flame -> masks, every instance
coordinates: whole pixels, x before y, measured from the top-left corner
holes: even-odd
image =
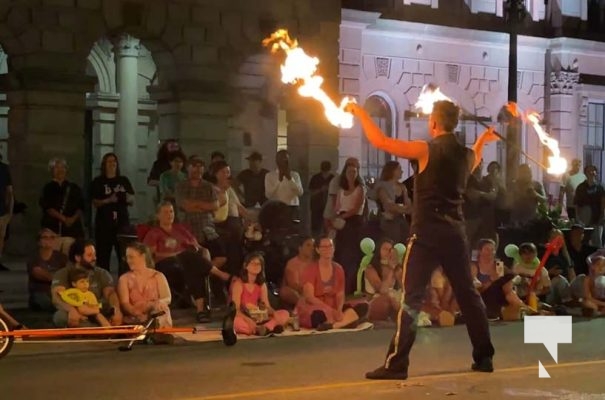
[[[441,100],[453,101],[446,96],[440,91],[439,87],[433,84],[427,84],[423,86],[417,101],[414,105],[416,109],[420,109],[422,113],[426,114],[430,114],[432,112],[434,103]]]
[[[262,41],[263,47],[271,46],[271,52],[275,53],[281,50],[285,52],[286,58],[284,62],[281,66],[282,82],[288,84],[294,84],[298,85],[298,92],[301,96],[313,98],[318,101],[323,105],[325,114],[329,122],[336,127],[347,129],[353,126],[354,119],[352,114],[344,111],[345,106],[349,103],[355,100],[348,97],[343,98],[339,106],[334,103],[321,87],[324,81],[323,77],[316,75],[319,58],[308,56],[305,52],[298,44],[297,40],[290,38],[287,30],[280,28]]]
[[[554,175],[561,175],[565,173],[567,169],[567,160],[560,156],[560,150],[558,145],[558,141],[550,137],[544,130],[540,124],[539,114],[536,112],[527,112],[526,118],[530,123],[538,135],[541,142],[550,150],[553,155],[548,157],[549,164],[548,166],[547,173]]]
[[[506,109],[513,117],[517,118],[521,117],[520,116],[519,108],[515,102],[509,101],[505,107]]]

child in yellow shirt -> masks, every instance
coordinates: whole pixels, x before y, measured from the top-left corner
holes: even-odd
[[[72,287],[60,293],[61,298],[67,303],[77,308],[78,312],[83,315],[87,316],[91,321],[96,322],[102,326],[111,326],[108,320],[101,312],[101,307],[94,293],[89,290],[90,285],[88,272],[80,269],[73,269],[68,276]]]

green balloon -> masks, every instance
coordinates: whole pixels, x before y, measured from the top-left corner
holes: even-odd
[[[401,263],[405,254],[406,250],[406,248],[404,244],[402,243],[398,243],[394,245],[394,248],[397,252],[398,262]]]
[[[519,255],[519,250],[518,246],[514,245],[515,244],[510,244],[505,247],[504,252],[506,255],[507,256],[511,258],[517,258]]]
[[[362,251],[365,255],[370,255],[374,252],[375,248],[375,244],[373,240],[370,238],[365,237],[367,238],[362,239],[360,243],[360,247]]]

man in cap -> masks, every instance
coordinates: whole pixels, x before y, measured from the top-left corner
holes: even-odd
[[[265,195],[265,176],[269,171],[262,167],[263,158],[262,154],[257,151],[253,151],[247,158],[250,167],[242,171],[236,176],[238,190],[239,189],[243,188],[244,205],[247,209],[253,207],[257,204],[261,207],[267,199]]]

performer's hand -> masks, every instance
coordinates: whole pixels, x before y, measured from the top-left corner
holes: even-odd
[[[353,102],[350,102],[344,107],[344,111],[353,114],[354,116],[358,115],[359,108],[360,108],[358,104]]]
[[[496,134],[494,127],[490,126],[483,133],[484,140],[487,142],[497,141],[501,139],[501,137],[500,136]]]

